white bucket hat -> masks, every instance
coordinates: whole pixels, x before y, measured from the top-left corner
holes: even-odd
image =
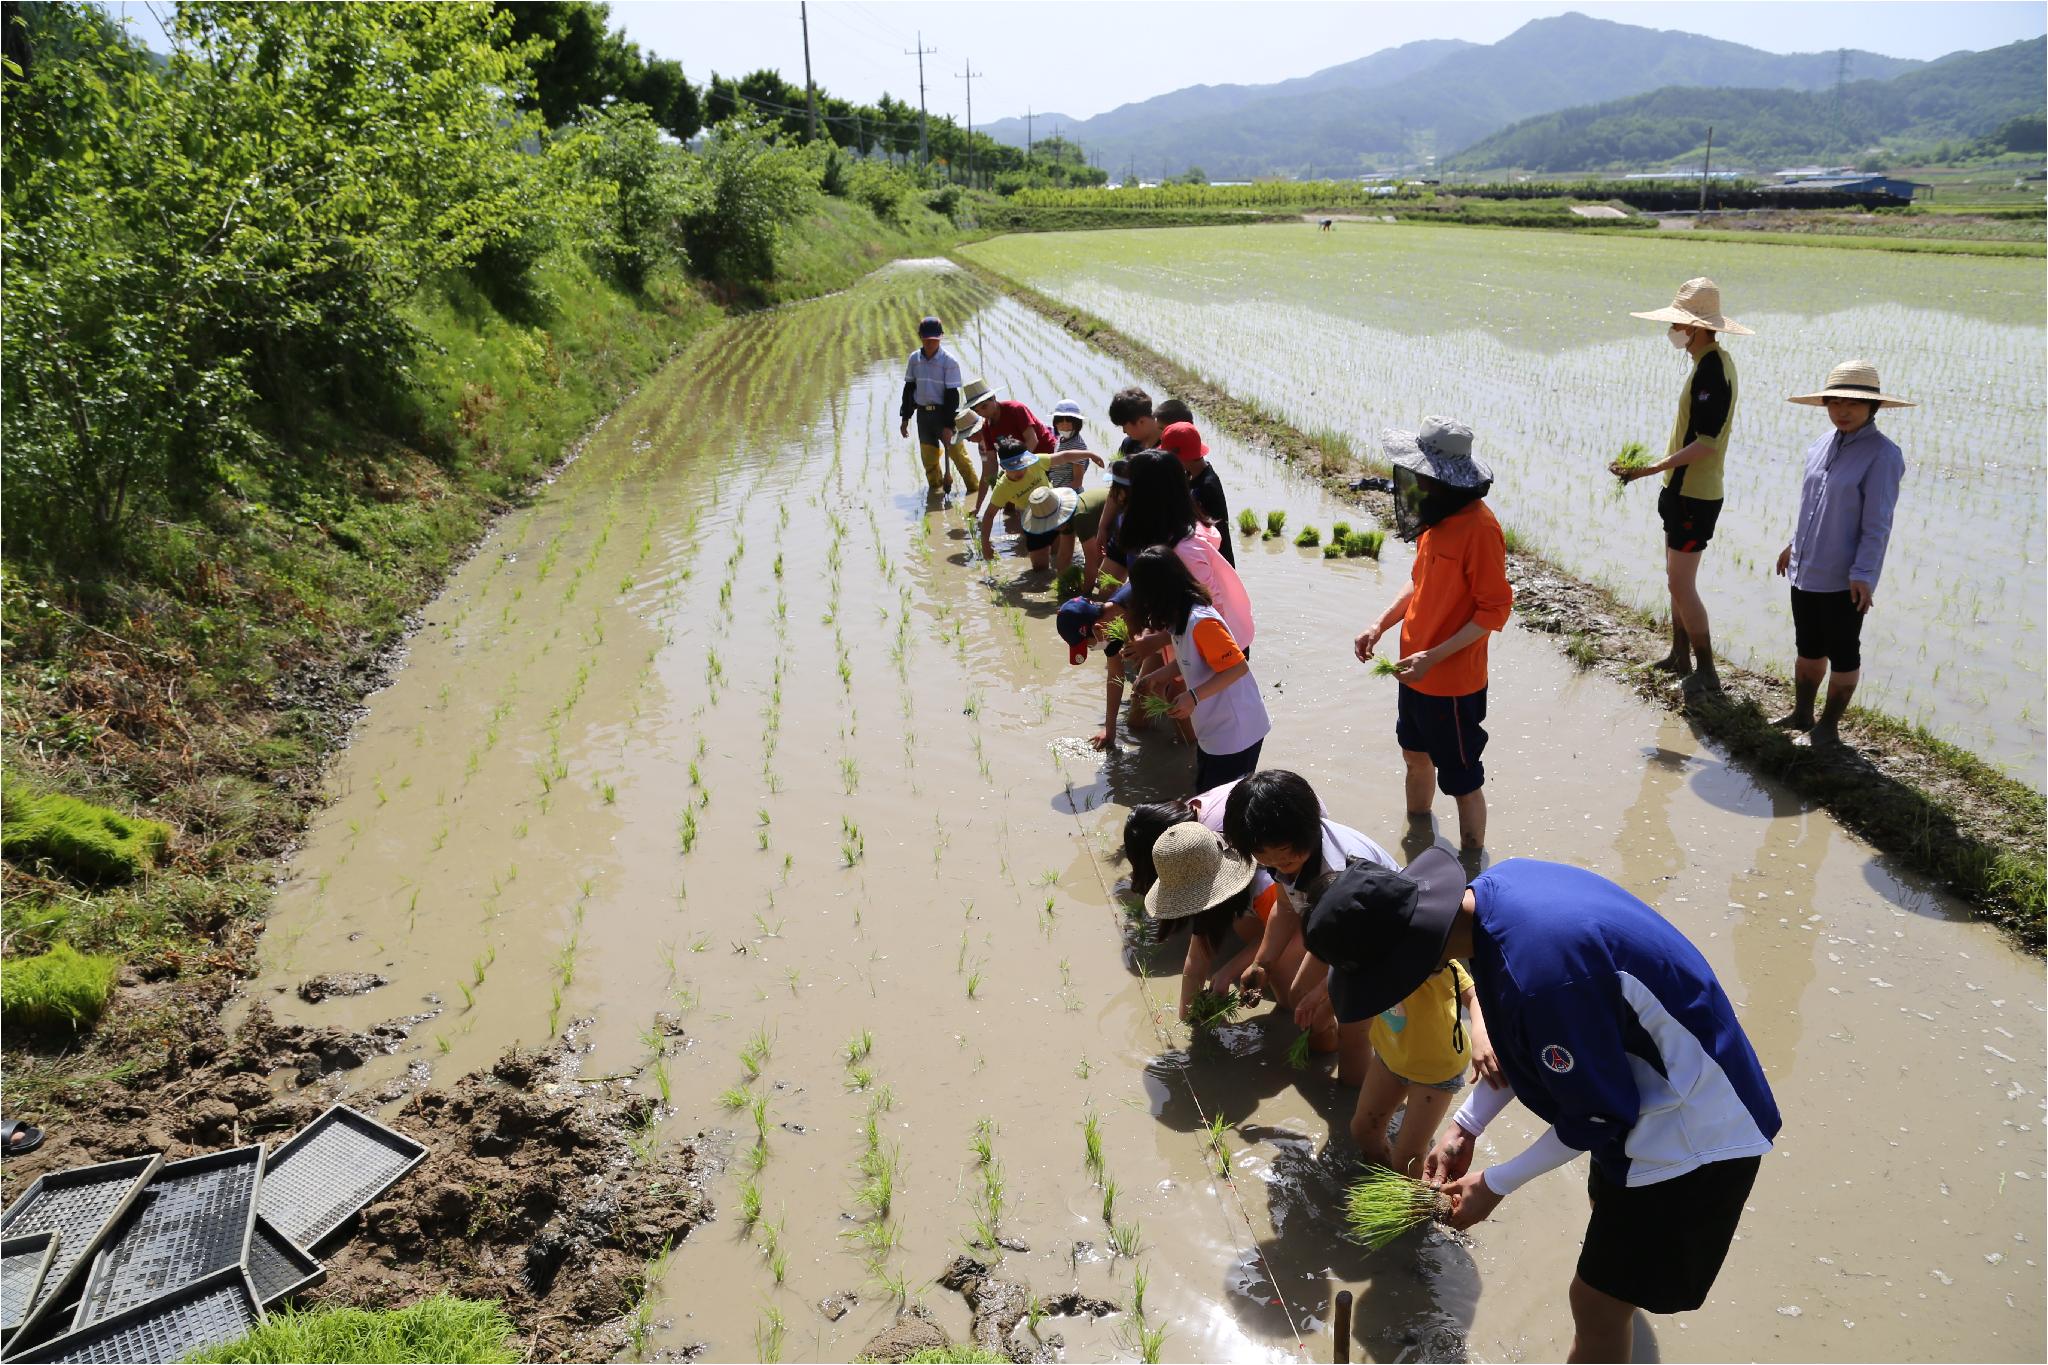
[[[1391,429],[1382,432],[1382,443],[1391,463],[1456,488],[1484,488],[1492,483],[1494,475],[1489,466],[1472,454],[1473,434],[1469,426],[1450,418],[1431,416],[1425,418],[1420,431],[1415,433]]]
[[[1881,408],[1918,406],[1916,402],[1882,393],[1876,368],[1865,360],[1851,360],[1838,365],[1831,370],[1825,387],[1820,392],[1789,397],[1787,401],[1808,406],[1822,406],[1829,397],[1859,399],[1876,403]]]
[[[1250,860],[1226,847],[1216,834],[1192,820],[1169,827],[1156,841],[1152,854],[1157,880],[1144,896],[1147,916],[1159,920],[1181,919],[1201,913],[1243,890],[1252,880],[1256,869]]]
[[[1754,335],[1753,330],[1723,316],[1720,292],[1717,285],[1709,278],[1699,277],[1687,281],[1679,287],[1672,304],[1668,307],[1646,312],[1632,312],[1630,316],[1640,319],[1707,328],[1713,331],[1741,335]]]
[[[1002,397],[1003,390],[1001,386],[990,386],[982,379],[978,377],[968,381],[963,387],[960,400],[964,408],[973,408],[982,402]]]
[[[1021,524],[1024,531],[1033,535],[1041,535],[1054,531],[1067,524],[1075,515],[1080,496],[1070,489],[1045,486],[1034,490],[1027,500],[1027,506]]]

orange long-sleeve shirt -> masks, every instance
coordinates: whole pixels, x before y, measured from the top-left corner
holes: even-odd
[[[1406,685],[1429,695],[1453,697],[1470,694],[1486,687],[1489,637],[1508,623],[1514,594],[1505,574],[1505,543],[1499,522],[1483,501],[1475,502],[1423,531],[1418,539],[1412,573],[1413,595],[1402,622],[1401,651],[1403,657],[1435,646],[1475,620],[1490,633],[1436,665],[1420,679]]]

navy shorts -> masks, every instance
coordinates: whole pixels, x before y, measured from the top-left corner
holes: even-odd
[[[1667,547],[1684,553],[1699,553],[1711,541],[1723,503],[1721,499],[1708,500],[1686,497],[1667,485],[1659,495],[1658,510],[1665,534]]]
[[[1233,754],[1221,755],[1212,754],[1198,747],[1194,792],[1198,794],[1212,790],[1218,786],[1247,777],[1256,771],[1264,738]]]
[[[1803,659],[1826,659],[1834,672],[1853,672],[1860,669],[1860,633],[1864,617],[1853,605],[1849,591],[1829,592],[1807,592],[1794,587],[1790,589],[1797,655]]]
[[[1438,788],[1445,794],[1456,798],[1480,789],[1485,775],[1481,758],[1488,737],[1482,723],[1486,712],[1486,688],[1459,697],[1443,697],[1424,693],[1404,684],[1399,684],[1396,737],[1402,750],[1427,753],[1436,768]]]

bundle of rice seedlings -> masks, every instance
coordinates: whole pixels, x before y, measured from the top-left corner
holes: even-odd
[[[1323,547],[1323,557],[1326,561],[1346,557],[1347,540],[1336,537],[1333,530],[1333,541]]]
[[[1265,538],[1277,538],[1283,534],[1287,516],[1286,510],[1276,510],[1267,512]]]
[[[1140,703],[1145,715],[1149,718],[1155,719],[1167,716],[1173,704],[1169,699],[1150,693],[1143,693],[1140,698]]]
[[[1127,619],[1119,616],[1106,627],[1104,632],[1107,640],[1122,642],[1128,642],[1130,635],[1130,627]]]
[[[1309,548],[1317,546],[1320,542],[1320,533],[1314,525],[1306,525],[1297,535],[1294,542],[1297,547]]]
[[[1400,672],[1397,661],[1383,656],[1378,656],[1374,658],[1371,671],[1374,676],[1398,676]]]
[[[1207,990],[1199,992],[1189,1006],[1187,1021],[1191,1028],[1202,1031],[1233,1021],[1242,1007],[1238,992],[1233,988],[1219,995]]]
[[[1629,442],[1624,445],[1617,454],[1613,463],[1623,469],[1630,470],[1642,468],[1651,463],[1647,450],[1641,442]]]
[[[1448,1213],[1448,1200],[1440,1190],[1420,1180],[1377,1166],[1353,1185],[1347,1197],[1346,1219],[1351,1236],[1373,1251],[1386,1246],[1410,1230]]]
[[[1070,565],[1059,571],[1054,583],[1054,595],[1057,600],[1063,602],[1070,598],[1081,594],[1085,585],[1086,573],[1083,567],[1076,565]]]
[[[1366,557],[1378,559],[1384,540],[1384,533],[1376,529],[1351,532],[1344,541],[1347,557]]]
[[[1291,1068],[1299,1071],[1309,1069],[1311,1044],[1309,1033],[1300,1033],[1287,1050],[1285,1056]]]
[[[1348,522],[1340,521],[1333,523],[1331,529],[1331,542],[1341,544],[1350,536],[1352,529]]]
[[[1249,539],[1256,537],[1259,531],[1259,520],[1255,511],[1248,509],[1241,509],[1236,519],[1239,532],[1244,538]]]

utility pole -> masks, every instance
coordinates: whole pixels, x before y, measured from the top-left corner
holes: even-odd
[[[1713,137],[1713,128],[1711,124],[1707,131],[1700,192],[1698,216],[1703,217],[1706,207],[1711,161],[1711,152]]]
[[[1032,154],[1033,144],[1033,116],[1031,107],[1027,104],[1027,140],[1026,159],[1029,160]]]
[[[815,141],[817,132],[817,120],[808,35],[807,8],[806,0],[800,0],[800,22],[802,26],[804,59],[806,78],[806,103],[808,119],[807,140]]]
[[[913,51],[906,51],[903,55],[915,55],[918,59],[920,106],[920,169],[928,169],[928,144],[924,56],[937,54],[937,48],[924,48],[920,30],[917,37],[918,47]]]
[[[967,145],[969,161],[968,181],[971,186],[975,183],[975,173],[976,159],[973,140],[972,95],[972,80],[977,76],[985,74],[972,71],[970,60],[960,76],[966,83]]]

